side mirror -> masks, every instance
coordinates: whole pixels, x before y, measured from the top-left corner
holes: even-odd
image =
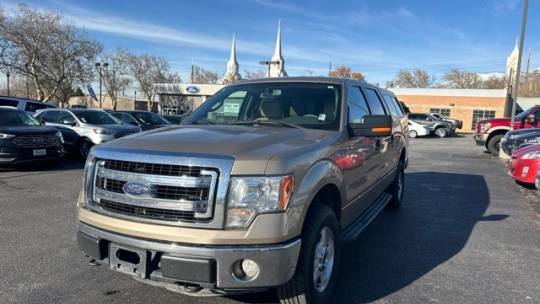
[[[362,118],[362,122],[358,123],[349,123],[350,132],[352,136],[377,137],[379,136],[384,137],[392,135],[393,125],[393,121],[391,116],[385,115],[367,115]]]

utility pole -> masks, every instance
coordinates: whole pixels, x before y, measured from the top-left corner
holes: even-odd
[[[7,81],[7,95],[9,98],[10,94],[10,72],[9,69],[6,73]]]
[[[29,98],[29,87],[28,76],[26,76],[26,96],[28,100]]]
[[[517,66],[516,72],[516,76],[514,80],[513,97],[511,116],[511,123],[510,127],[512,131],[514,129],[515,117],[516,105],[519,93],[519,89],[520,75],[522,56],[526,30],[527,21],[528,13],[528,6],[529,0],[524,0],[523,12],[521,26],[521,31],[519,43],[519,50]]]
[[[100,62],[96,62],[98,63],[95,63],[96,69],[98,70],[99,78],[99,107],[101,110],[102,106],[102,71],[103,69],[107,69],[108,65],[108,63],[103,63],[103,66]]]
[[[528,55],[527,66],[526,71],[526,75],[529,75],[530,70],[531,54],[531,48],[529,48]]]
[[[136,103],[137,97],[137,91],[134,91],[134,100]]]
[[[328,77],[332,76],[331,75],[332,67],[332,63],[330,60],[329,64]]]

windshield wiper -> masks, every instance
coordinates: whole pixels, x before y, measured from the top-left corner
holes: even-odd
[[[276,120],[258,119],[254,119],[256,120],[248,121],[241,121],[232,123],[230,124],[237,125],[262,125],[277,126],[281,126],[291,128],[301,128],[303,127],[297,125],[281,121]]]

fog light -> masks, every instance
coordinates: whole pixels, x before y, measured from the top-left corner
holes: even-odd
[[[234,262],[232,272],[234,277],[240,280],[247,281],[253,280],[258,274],[259,272],[259,267],[256,262],[253,261],[248,259],[243,259],[245,260],[241,260]]]

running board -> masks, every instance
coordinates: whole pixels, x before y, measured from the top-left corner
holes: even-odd
[[[355,220],[346,228],[342,231],[341,236],[343,241],[351,241],[356,239],[361,233],[377,216],[385,207],[391,199],[392,197],[389,193],[383,192],[362,214],[362,215]]]

